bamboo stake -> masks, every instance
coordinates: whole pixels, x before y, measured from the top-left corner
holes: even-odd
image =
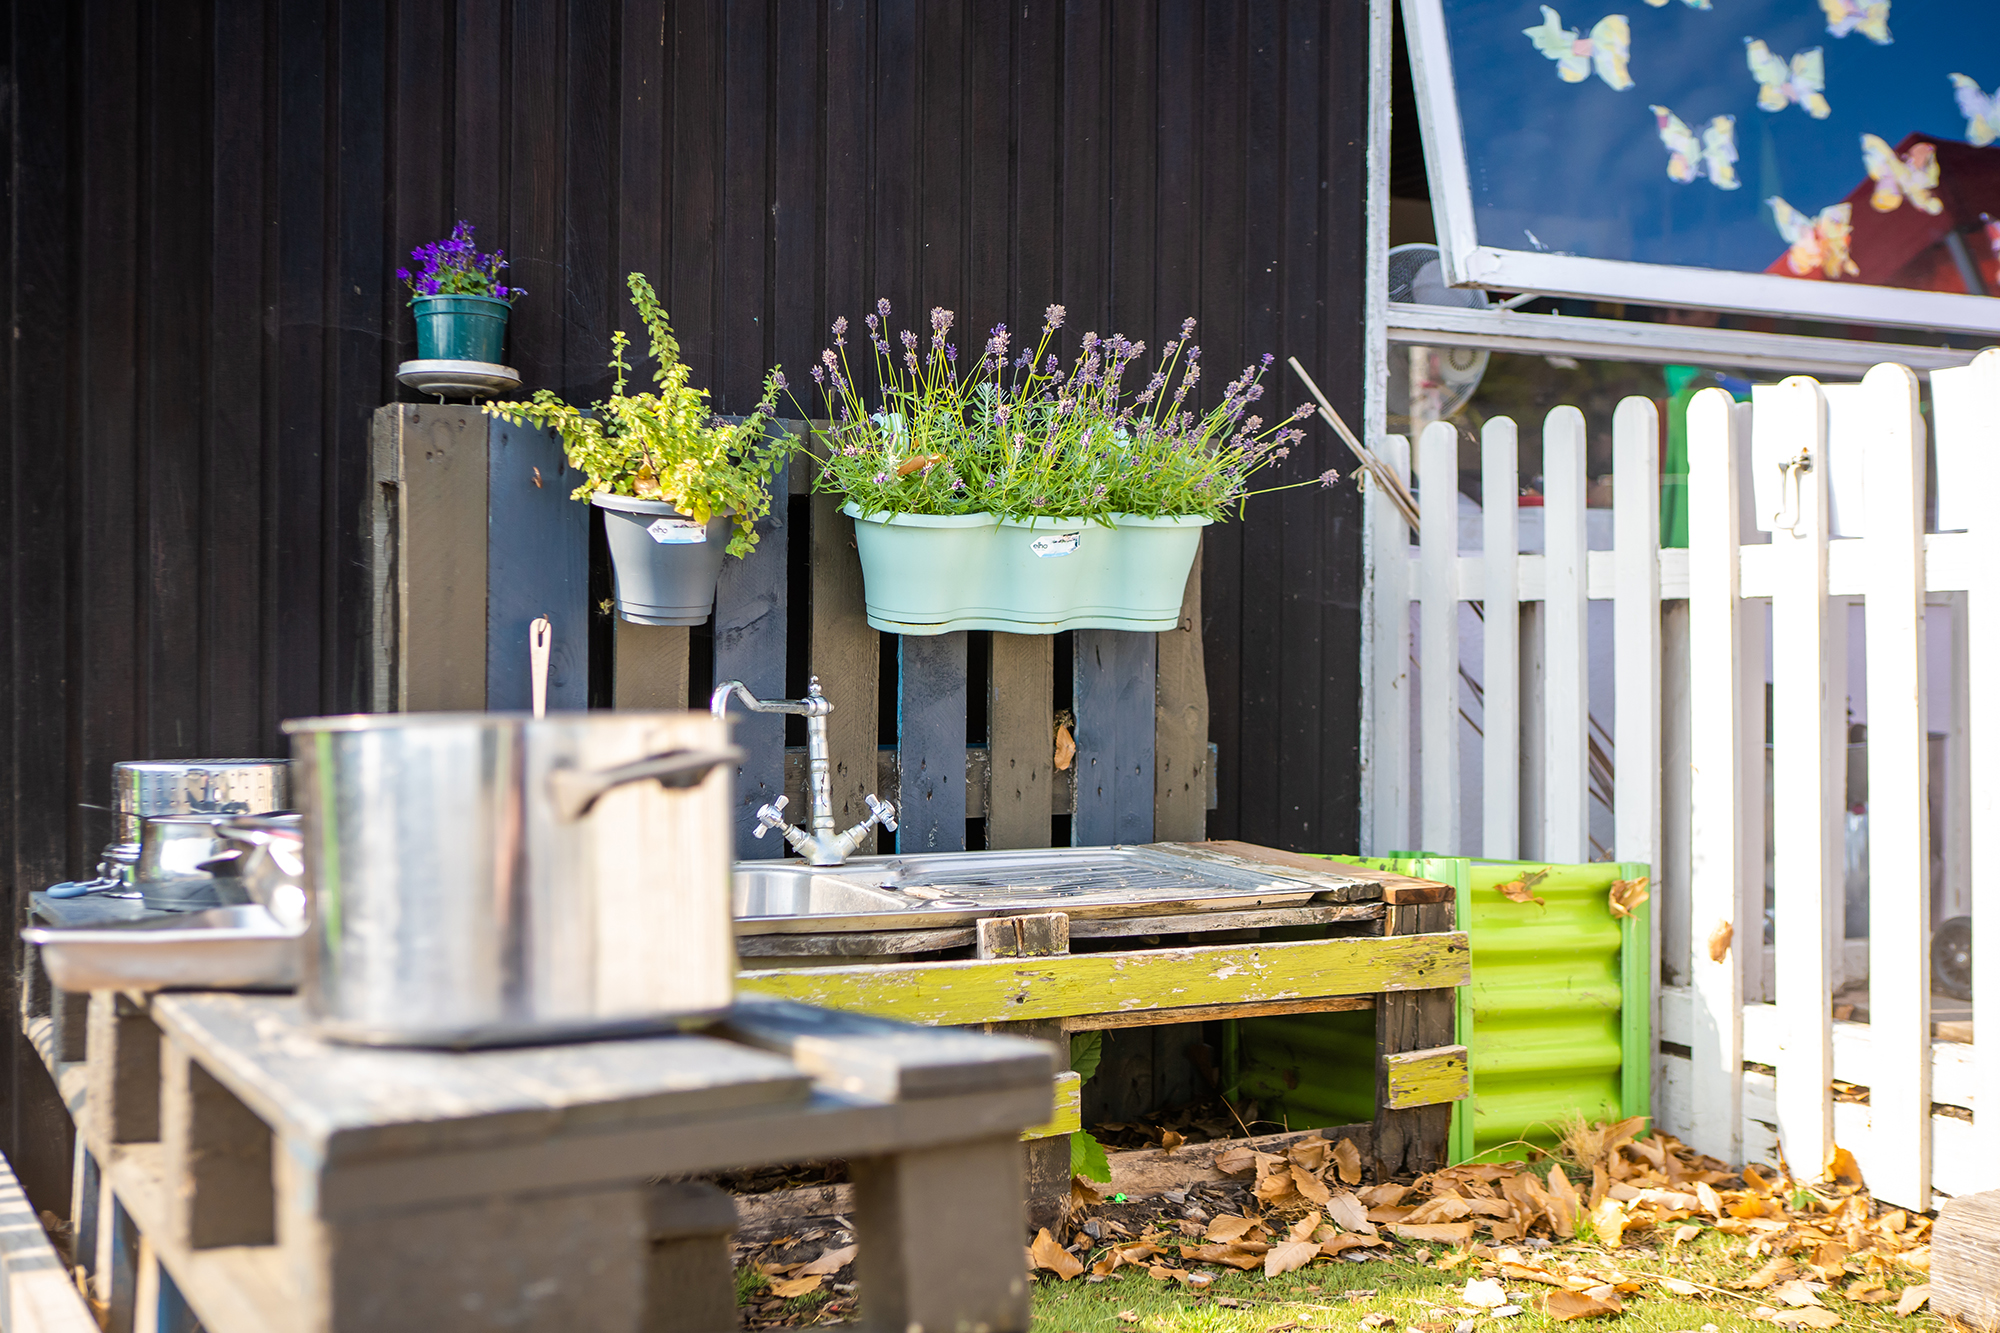
[[[1376,455],[1362,444],[1335,410],[1317,385],[1295,357],[1288,358],[1288,363],[1317,401],[1320,417],[1341,436],[1369,476],[1382,488],[1414,533],[1420,533],[1419,509],[1414,496],[1400,478]]]

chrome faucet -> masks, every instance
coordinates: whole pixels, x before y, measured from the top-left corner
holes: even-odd
[[[782,813],[789,800],[784,796],[762,806],[757,813],[759,826],[752,835],[762,839],[768,829],[777,829],[810,866],[841,866],[876,824],[892,832],[897,828],[894,805],[870,793],[864,798],[871,812],[869,818],[837,835],[834,830],[826,718],[834,706],[823,695],[817,677],[813,676],[805,699],[760,701],[738,680],[718,685],[711,695],[711,712],[718,717],[725,717],[729,696],[733,693],[753,712],[801,715],[806,718],[809,766],[808,784],[812,832],[786,822]]]

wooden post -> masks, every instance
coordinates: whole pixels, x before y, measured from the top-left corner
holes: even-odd
[[[1362,850],[1371,856],[1405,848],[1410,836],[1408,784],[1410,767],[1407,737],[1410,712],[1409,615],[1411,576],[1409,527],[1387,494],[1371,483],[1362,496],[1369,558],[1367,639],[1368,725],[1364,728],[1362,758],[1367,806]],[[1403,435],[1385,436],[1383,459],[1406,483],[1409,475],[1409,442]]]
[[[272,1131],[175,1041],[164,1037],[161,1095],[161,1127],[169,1194],[168,1234],[175,1243],[191,1249],[274,1243],[276,1206],[272,1170]]]
[[[1945,1200],[1940,1206],[1932,1237],[1930,1276],[1932,1314],[1975,1330],[1990,1330],[2000,1325],[2000,1190]]]
[[[158,1141],[160,1134],[160,1032],[142,1004],[119,992],[94,992],[90,999],[86,1105],[91,1122],[88,1136],[105,1144]]]
[[[1154,806],[1152,838],[1162,841],[1201,841],[1206,835],[1209,709],[1206,685],[1201,604],[1202,557],[1199,546],[1186,585],[1178,627],[1156,635],[1157,683],[1155,701]]]
[[[1419,660],[1422,668],[1420,710],[1422,783],[1420,824],[1423,849],[1438,855],[1460,854],[1460,721],[1458,557],[1458,437],[1455,423],[1439,421],[1427,426],[1419,442],[1421,497],[1432,519],[1421,530],[1419,571],[1421,616]]]
[[[1409,1105],[1396,1078],[1400,1068],[1393,1057],[1455,1045],[1457,991],[1450,989],[1386,992],[1376,995],[1378,1067],[1374,1151],[1377,1181],[1387,1181],[1400,1174],[1433,1171],[1447,1162],[1451,1122],[1451,1101]],[[1394,936],[1451,931],[1455,917],[1455,902],[1447,885],[1435,885],[1437,901],[1387,906],[1383,933]],[[1413,890],[1401,896],[1421,896]]]
[[[940,1330],[984,1328],[992,1333],[1026,1333],[1031,1320],[1028,1281],[1019,1261],[1024,1219],[1021,1190],[1022,1144],[1012,1136],[977,1143],[903,1152],[895,1156],[851,1159],[859,1249],[857,1269],[866,1322],[875,1328]],[[966,1264],[966,1254],[1014,1254],[1014,1264]]]
[[[991,637],[987,711],[989,759],[986,813],[986,846],[991,849],[1047,847],[1052,840],[1051,791],[1054,775],[1054,636],[1024,635],[995,632]]]

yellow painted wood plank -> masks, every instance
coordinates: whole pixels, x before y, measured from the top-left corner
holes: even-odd
[[[1048,1122],[1025,1131],[1022,1136],[1025,1141],[1068,1134],[1081,1130],[1081,1080],[1075,1071],[1064,1071],[1054,1077],[1055,1108],[1053,1116]]]
[[[1403,1109],[1460,1100],[1469,1093],[1466,1047],[1459,1045],[1448,1045],[1383,1056],[1387,1087],[1386,1101],[1389,1109]]]
[[[1462,931],[1401,936],[1143,950],[1031,958],[750,971],[738,973],[740,990],[936,1026],[1059,1018],[1077,1015],[1454,987],[1469,981],[1469,947]]]

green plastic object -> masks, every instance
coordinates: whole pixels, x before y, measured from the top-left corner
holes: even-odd
[[[1115,516],[1115,528],[1089,520],[1048,518],[1015,521],[989,515],[863,515],[851,502],[841,511],[854,519],[868,624],[883,631],[923,636],[978,629],[1044,635],[1083,627],[1164,633],[1177,627],[1188,574],[1208,518]]]
[[[1611,915],[1611,884],[1649,873],[1643,864],[1553,865],[1398,854],[1387,858],[1328,858],[1451,883],[1456,892],[1457,918],[1472,946],[1472,982],[1458,992],[1458,1040],[1468,1048],[1471,1093],[1454,1107],[1450,1144],[1452,1161],[1515,1155],[1523,1143],[1553,1147],[1562,1124],[1576,1113],[1591,1121],[1650,1113],[1650,902],[1623,919]],[[1240,1095],[1260,1102],[1260,1114],[1298,1128],[1365,1122],[1374,1118],[1374,1015],[1354,1012],[1242,1020],[1235,1042]],[[1510,901],[1497,887],[1540,869],[1550,872],[1529,890],[1541,903]]]
[[[462,295],[416,296],[410,301],[416,321],[419,360],[451,360],[499,364],[503,353],[506,326],[511,307],[509,301],[493,297]]]

